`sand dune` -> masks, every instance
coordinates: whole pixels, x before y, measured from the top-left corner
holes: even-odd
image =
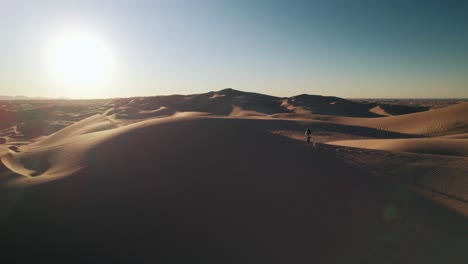
[[[327,97],[323,96],[308,95],[300,95],[289,98],[284,101],[283,105],[291,110],[296,113],[302,114],[306,113],[313,114],[317,114],[342,116],[363,117],[378,117],[382,115],[374,113],[369,110],[373,107],[368,105],[354,102],[340,98],[331,96]]]
[[[6,263],[34,261],[92,263],[98,262],[227,263],[379,263],[385,255],[390,263],[443,263],[449,259],[461,264],[467,259],[468,209],[466,158],[468,152],[465,133],[467,103],[408,115],[379,117],[369,112],[369,105],[354,103],[334,97],[300,96],[288,99],[227,89],[203,94],[115,99],[49,112],[45,126],[53,124],[61,125],[55,133],[35,135],[16,130],[18,119],[9,120],[0,133],[5,140],[0,146],[1,163],[0,172],[0,259]],[[424,133],[446,133],[454,136],[419,139],[421,128]],[[306,127],[312,128],[314,144],[305,144],[303,134]],[[430,130],[432,122],[440,122],[442,130]],[[446,155],[409,154],[401,151]],[[361,149],[343,147],[338,145],[360,147]]]
[[[149,97],[134,99],[123,99],[114,106],[117,110],[117,114],[119,118],[143,118],[148,117],[148,111],[152,111],[156,113],[158,109],[164,108],[168,111],[179,112],[200,112],[209,113],[215,115],[229,116],[232,112],[236,115],[243,111],[248,115],[253,112],[256,115],[265,115],[285,111],[280,105],[280,98],[261,94],[251,93],[238,91],[231,89],[225,89],[220,91],[201,94],[183,96],[181,95],[163,96]],[[160,116],[158,112],[152,116]]]
[[[11,101],[7,103],[1,103],[0,114],[0,129],[5,129],[11,127],[15,127],[15,132],[17,136],[23,136],[27,138],[31,138],[49,135],[73,123],[82,119],[103,111],[96,108],[109,100],[84,100],[80,101],[72,100],[37,100],[29,101],[19,100],[17,101]]]
[[[461,139],[468,139],[468,133],[462,133],[460,134],[448,135],[442,137],[446,138]]]
[[[441,155],[460,156],[468,157],[468,140],[464,139],[429,138],[431,139],[423,138],[419,138],[417,139],[380,139],[358,140],[340,141],[328,142],[328,144],[343,146],[371,149],[394,151],[421,153]]]
[[[382,177],[394,182],[399,182],[414,191],[465,216],[468,217],[468,192],[466,192],[466,187],[468,183],[468,163],[466,157],[459,157],[455,156],[426,154],[403,152],[393,152],[377,150],[370,150],[338,146],[326,144],[327,145],[318,144],[319,149],[328,153],[332,153],[336,157],[341,157],[345,162],[364,169],[377,177]]]
[[[328,121],[344,124],[348,124],[371,127],[384,130],[411,134],[432,135],[441,135],[467,133],[468,131],[468,102],[464,102],[459,104],[438,109],[404,115],[369,119],[371,118],[354,118],[332,117],[327,118]]]
[[[255,116],[264,115],[268,115],[281,118],[285,116],[297,118],[311,118],[312,115],[326,115],[360,117],[378,117],[390,115],[383,110],[380,114],[375,111],[375,107],[384,107],[389,111],[396,115],[404,113],[420,111],[426,108],[421,108],[409,106],[387,105],[380,106],[375,103],[360,103],[336,97],[331,97],[312,95],[300,95],[287,98],[281,98],[262,94],[238,91],[233,89],[225,89],[220,91],[191,95],[178,95],[134,98],[115,100],[112,106],[117,109],[118,118],[128,118],[128,119],[153,117],[162,115],[157,112],[162,107],[169,109],[174,112],[203,112],[215,115]]]
[[[82,160],[86,150],[95,146],[98,142],[102,141],[102,137],[93,132],[114,128],[117,126],[109,119],[104,115],[98,115],[86,119],[82,121],[69,126],[54,134],[46,138],[31,144],[24,146],[12,148],[10,153],[2,157],[3,164],[11,170],[19,174],[27,176],[39,176],[44,175],[52,177],[60,177],[68,175],[79,170],[85,165]],[[44,177],[39,180],[49,180]]]
[[[392,116],[392,114],[390,114],[384,109],[380,106],[376,106],[376,107],[370,109],[369,111],[372,113],[374,113],[381,116]]]
[[[382,116],[387,116],[400,115],[409,114],[413,113],[426,111],[430,109],[431,108],[423,106],[405,105],[391,104],[385,103],[381,103],[376,106],[370,110],[372,112],[378,114]]]
[[[337,262],[345,261],[360,262],[359,254],[382,240],[374,235],[375,230],[389,236],[393,216],[383,217],[383,213],[399,188],[390,189],[364,171],[347,165],[335,157],[286,138],[273,135],[251,126],[240,126],[229,119],[184,117],[162,118],[95,132],[88,132],[105,120],[105,116],[96,116],[78,123],[28,147],[21,148],[20,152],[7,156],[7,167],[24,176],[16,176],[13,186],[26,188],[8,218],[9,227],[5,236],[9,245],[19,248],[31,243],[36,244],[30,256],[54,254],[69,254],[78,244],[81,254],[76,258],[82,261],[93,259],[152,259],[166,262],[192,259],[213,263],[221,261],[227,256],[232,260],[240,261],[247,256],[251,260],[278,263],[291,260],[302,263],[318,260]],[[33,164],[49,161],[42,172],[34,175],[30,174]],[[399,259],[416,256],[401,251]],[[443,241],[446,235],[428,233]],[[34,214],[34,222],[22,216]],[[362,234],[363,227],[369,228],[369,234]],[[98,251],[94,251],[97,245],[106,245]],[[429,225],[422,228],[432,230]]]

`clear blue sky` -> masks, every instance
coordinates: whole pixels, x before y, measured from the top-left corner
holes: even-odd
[[[0,94],[83,98],[198,93],[230,87],[236,89],[280,96],[290,96],[303,93],[352,97],[468,97],[468,1],[388,1],[355,1],[351,0],[335,1],[186,0],[120,1],[42,1],[0,0]],[[116,65],[111,77],[102,87],[71,87],[63,83],[59,85],[49,76],[45,44],[57,34],[76,27],[94,34],[104,41],[114,57]]]

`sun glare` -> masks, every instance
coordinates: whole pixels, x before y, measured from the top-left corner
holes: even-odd
[[[103,39],[91,32],[85,31],[78,31],[69,31],[56,35],[50,42],[48,46],[47,58],[52,79],[56,82],[61,90],[61,94],[83,97],[87,97],[100,96],[109,84],[115,67],[114,59],[110,49]]]

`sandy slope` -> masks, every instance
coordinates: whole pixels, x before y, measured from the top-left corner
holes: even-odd
[[[381,106],[375,103],[365,103],[355,102],[337,97],[312,95],[300,95],[287,98],[283,98],[255,93],[239,91],[229,88],[220,91],[189,95],[177,95],[135,98],[125,98],[113,101],[110,105],[116,108],[116,113],[119,118],[131,119],[163,116],[167,116],[169,112],[203,112],[215,115],[250,116],[295,117],[310,118],[314,115],[326,115],[360,117],[376,117],[387,116],[389,111],[393,115],[421,111],[426,108],[412,106],[391,105],[387,104]],[[379,107],[385,108],[379,113],[374,110]]]
[[[116,109],[117,117],[129,119],[168,116],[168,113],[185,112],[202,112],[217,115],[229,116],[230,115],[238,116],[259,115],[266,115],[286,111],[281,105],[280,98],[272,96],[254,93],[237,91],[232,89],[225,89],[220,91],[200,94],[188,95],[177,95],[122,99],[118,101],[113,105]]]
[[[2,241],[10,256],[20,260],[36,259],[62,260],[72,254],[77,261],[115,260],[126,261],[160,261],[164,263],[191,261],[208,263],[233,262],[308,263],[312,262],[351,263],[379,260],[382,254],[390,254],[393,261],[442,261],[449,254],[459,258],[468,257],[456,248],[466,242],[461,235],[448,229],[441,233],[433,226],[448,223],[463,231],[462,218],[424,200],[413,202],[417,208],[427,208],[417,213],[422,216],[436,212],[445,216],[443,220],[421,222],[416,219],[407,219],[404,212],[395,213],[402,202],[398,195],[403,190],[396,185],[388,185],[361,169],[350,166],[335,156],[287,138],[268,133],[244,119],[195,117],[185,116],[155,119],[120,127],[110,125],[107,115],[98,115],[86,119],[29,146],[23,146],[4,157],[4,164],[19,174],[9,176],[2,188],[4,197],[15,202],[4,220]],[[405,248],[414,243],[421,243],[416,251],[408,252]],[[428,258],[426,252],[432,248],[438,248],[439,253]],[[48,163],[37,173],[37,164]],[[413,227],[415,220],[419,228]],[[372,247],[376,252],[368,253]]]
[[[468,143],[466,136],[468,129],[468,103],[462,103],[452,106],[428,111],[404,115],[379,118],[359,118],[335,117],[325,118],[327,121],[341,124],[362,126],[377,129],[384,131],[391,131],[403,133],[410,135],[418,135],[431,136],[438,135],[440,137],[404,139],[405,138],[383,139],[346,140],[336,141],[330,140],[329,144],[370,149],[376,149],[392,151],[399,151],[443,155],[468,156]]]
[[[375,149],[393,151],[408,152],[457,156],[463,156],[468,157],[468,140],[466,139],[429,138],[420,138],[418,139],[380,139],[358,140],[352,140],[328,142],[328,144],[343,146],[371,149]]]
[[[468,102],[464,102],[459,104],[438,109],[415,113],[397,116],[393,116],[378,118],[361,118],[339,117],[330,117],[326,119],[329,121],[344,124],[349,124],[368,127],[397,132],[413,134],[434,135],[459,134],[468,132]]]
[[[228,89],[199,95],[182,95],[114,100],[90,107],[46,112],[67,126],[50,135],[28,136],[8,122],[0,132],[5,141],[0,146],[0,261],[7,263],[53,262],[58,263],[135,262],[168,263],[345,263],[466,263],[468,242],[468,195],[467,158],[449,155],[467,156],[467,104],[400,116],[377,117],[368,107],[335,97],[297,96],[290,100]],[[305,144],[302,135],[306,127],[312,128],[314,142],[329,142],[345,139],[331,144]],[[449,134],[436,138],[417,138],[420,134]],[[399,151],[439,154],[446,156],[403,153]],[[331,116],[345,113],[349,116],[370,116],[363,118]],[[332,144],[360,147],[364,149],[348,148]],[[382,149],[387,151],[367,150],[363,148]]]
[[[369,110],[371,112],[377,114],[381,116],[391,116],[393,115],[389,113],[384,109],[380,106],[377,106]]]
[[[303,94],[282,100],[282,105],[289,110],[297,114],[319,114],[339,116],[362,117],[378,117],[382,115],[371,111],[374,105],[363,104],[332,96],[325,96],[309,95]]]
[[[403,152],[394,152],[344,147],[318,143],[317,146],[320,150],[331,153],[336,157],[340,157],[347,163],[359,168],[362,168],[380,178],[385,178],[391,181],[405,185],[412,190],[467,217],[468,217],[468,192],[465,190],[468,185],[468,159],[465,157],[442,155],[424,154]],[[414,210],[408,208],[409,212]]]

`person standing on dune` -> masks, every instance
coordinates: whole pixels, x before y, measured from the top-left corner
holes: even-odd
[[[307,137],[307,142],[310,142],[311,136],[311,130],[308,128],[307,128],[305,133],[306,139]]]

